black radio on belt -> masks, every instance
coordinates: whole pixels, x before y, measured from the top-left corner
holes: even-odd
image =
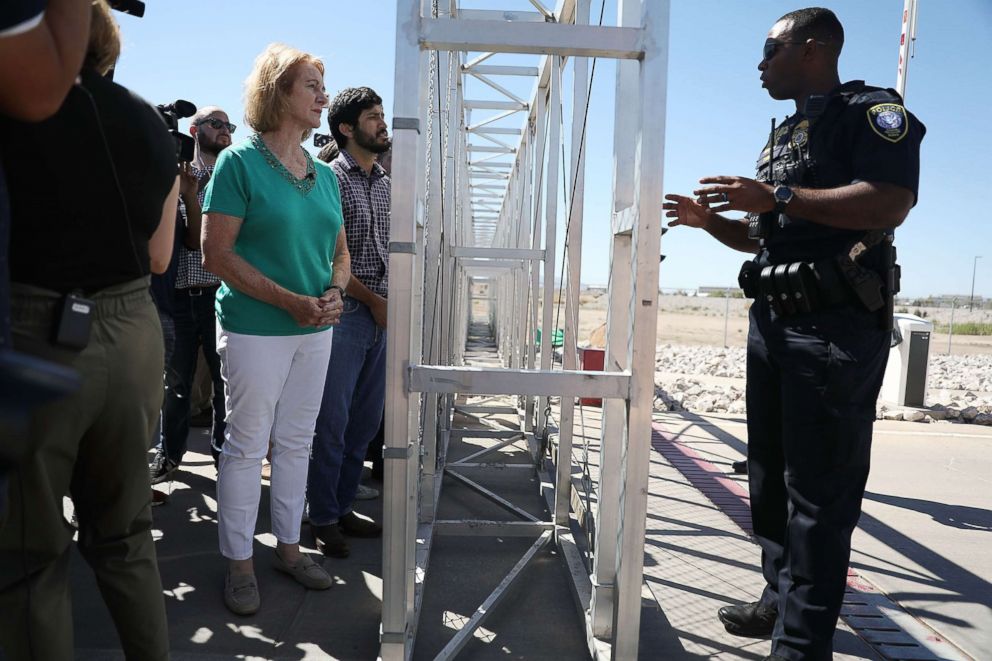
[[[83,297],[81,292],[72,292],[64,296],[56,313],[55,324],[53,330],[52,342],[57,345],[71,349],[82,350],[88,345],[95,305],[93,301]]]

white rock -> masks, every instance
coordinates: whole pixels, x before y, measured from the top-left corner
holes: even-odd
[[[903,412],[896,410],[887,410],[882,413],[882,419],[887,420],[903,420]]]
[[[903,414],[903,420],[910,422],[915,422],[922,421],[926,415],[923,411],[916,409],[907,409]]]

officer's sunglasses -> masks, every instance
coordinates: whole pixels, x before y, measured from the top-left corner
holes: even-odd
[[[777,53],[780,47],[788,45],[801,45],[807,43],[807,41],[778,41],[773,39],[769,39],[764,43],[763,50],[763,60],[771,60]],[[826,45],[826,42],[815,40],[811,40],[820,45]]]
[[[226,127],[231,135],[234,133],[237,127],[232,123],[214,118],[206,118],[196,123],[196,126],[200,126],[207,123],[212,129],[217,130]]]

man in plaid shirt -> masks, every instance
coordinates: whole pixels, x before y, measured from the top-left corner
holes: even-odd
[[[328,556],[347,557],[350,551],[344,536],[373,537],[382,534],[379,524],[359,516],[352,510],[368,445],[378,430],[383,411],[385,387],[386,310],[390,200],[390,179],[375,158],[391,147],[380,97],[371,88],[347,88],[334,97],[329,113],[330,129],[341,153],[330,163],[338,178],[346,236],[351,259],[352,276],[347,287],[340,324],[334,328],[333,344],[321,407],[317,421],[308,478],[309,519],[317,547]]]
[[[184,221],[183,243],[178,255],[178,272],[176,277],[173,315],[175,330],[174,350],[167,366],[165,403],[163,409],[162,444],[150,468],[153,485],[167,480],[178,467],[186,450],[190,424],[192,387],[198,353],[201,347],[213,382],[213,408],[212,453],[216,462],[224,438],[225,414],[224,391],[216,345],[214,299],[220,283],[219,278],[203,268],[200,246],[201,207],[205,189],[220,151],[230,145],[235,127],[222,109],[210,106],[201,109],[191,118],[190,132],[196,142],[195,154],[190,169],[192,177],[182,179],[180,209]]]

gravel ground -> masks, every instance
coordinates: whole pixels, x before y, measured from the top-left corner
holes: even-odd
[[[745,374],[745,349],[735,347],[730,348],[665,344],[657,348],[656,369],[656,405],[671,410],[685,410],[700,413],[710,412],[740,414],[746,413],[744,394]],[[880,402],[877,407],[878,419],[930,422],[957,422],[992,425],[992,355],[930,355],[927,408],[921,409],[894,406]]]

